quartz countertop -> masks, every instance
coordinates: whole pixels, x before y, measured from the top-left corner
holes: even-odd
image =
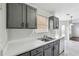
[[[55,41],[58,40],[64,37],[64,36],[61,36],[53,40],[46,42],[39,40],[37,38],[25,38],[28,39],[28,41],[24,39],[22,40],[9,41],[6,46],[6,47],[4,48],[3,53],[4,56],[15,56],[22,53],[27,52],[33,49],[40,47],[39,47],[44,45]],[[32,39],[31,41],[30,39]],[[34,40],[33,40],[34,39]]]

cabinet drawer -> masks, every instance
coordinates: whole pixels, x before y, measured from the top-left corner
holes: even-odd
[[[35,55],[33,56],[43,56],[43,52],[41,52]]]
[[[31,51],[31,55],[34,56],[34,55],[39,53],[43,51],[43,47],[40,47]]]
[[[30,52],[25,52],[27,53],[23,53],[16,56],[30,56]]]
[[[60,40],[58,40],[54,42],[54,46],[55,45],[60,43]]]

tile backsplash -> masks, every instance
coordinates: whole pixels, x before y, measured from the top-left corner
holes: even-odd
[[[55,31],[53,29],[52,33],[50,32],[41,32],[39,33],[35,32],[35,29],[8,29],[7,34],[8,32],[8,38],[9,42],[11,40],[20,40],[24,39],[29,40],[25,38],[34,38],[43,37],[43,35],[46,35],[51,36],[49,35],[55,36]]]
[[[18,40],[26,38],[30,36],[33,30],[27,29],[8,29],[7,34],[8,32],[8,40]]]

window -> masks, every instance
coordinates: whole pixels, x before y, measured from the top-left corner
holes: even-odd
[[[40,32],[47,32],[48,30],[48,18],[44,16],[38,15],[37,16],[37,30]]]
[[[38,15],[37,18],[37,29],[47,29],[48,25],[48,19],[46,17]]]

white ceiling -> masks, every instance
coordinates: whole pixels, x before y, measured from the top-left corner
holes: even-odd
[[[51,13],[55,12],[55,15],[59,17],[61,21],[62,20],[66,20],[71,18],[69,17],[72,16],[73,16],[73,19],[79,19],[79,3],[31,3],[34,5],[42,9],[47,11],[47,12]],[[66,14],[70,14],[70,16],[67,16]]]

